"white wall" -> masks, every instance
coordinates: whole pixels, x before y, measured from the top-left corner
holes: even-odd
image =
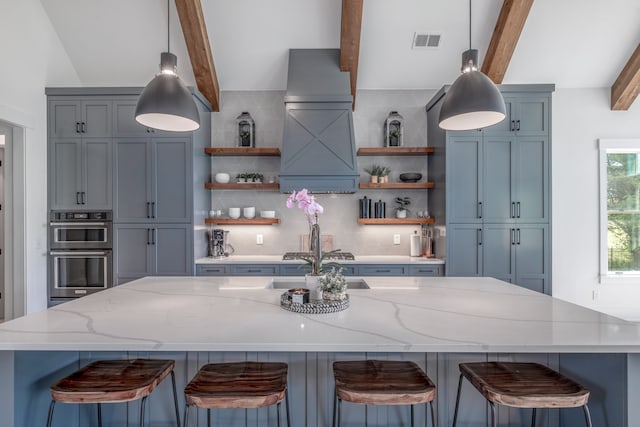
[[[553,267],[553,295],[578,304],[640,320],[640,284],[626,285],[599,284],[599,162],[597,140],[601,138],[640,138],[640,100],[636,101],[629,111],[610,111],[610,89],[597,89],[558,89],[553,96],[552,187]],[[594,290],[599,291],[599,297],[595,302],[592,296]]]
[[[25,313],[41,310],[46,307],[46,221],[47,217],[46,144],[46,100],[43,89],[49,85],[80,85],[79,79],[47,16],[38,0],[0,0],[0,51],[3,63],[0,73],[0,120],[26,128],[24,141],[25,146],[24,165],[15,165],[25,171],[24,213],[26,234],[24,256],[26,260],[25,303]],[[23,142],[14,140],[15,145]]]

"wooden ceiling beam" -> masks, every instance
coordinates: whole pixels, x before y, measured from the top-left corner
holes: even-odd
[[[220,109],[219,96],[219,87],[212,54],[204,17],[200,0],[175,0],[176,7],[187,47],[191,63],[198,89],[210,103],[213,111],[218,112]]]
[[[494,83],[498,84],[502,83],[514,51],[523,28],[534,0],[504,0],[500,13],[497,20],[487,52],[484,59],[481,71],[489,77]]]
[[[351,92],[353,99],[352,109],[355,110],[355,105],[357,82],[359,52],[361,31],[363,7],[364,0],[342,0],[341,36],[340,45],[340,67],[341,71],[350,71],[350,80]]]
[[[639,44],[619,75],[611,88],[611,110],[628,110],[640,93],[640,44]]]

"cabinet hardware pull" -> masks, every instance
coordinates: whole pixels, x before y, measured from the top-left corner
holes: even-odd
[[[82,205],[85,205],[86,203],[86,192],[82,191],[81,194]]]
[[[86,124],[87,123],[83,122],[81,124],[81,131],[82,133],[86,133]]]
[[[515,120],[511,120],[511,127],[510,131],[513,131],[511,132],[515,131]]]
[[[80,123],[78,122],[76,122],[76,133],[80,133]]]
[[[149,229],[147,229],[147,245],[150,245],[151,243],[150,232],[152,231]]]
[[[155,202],[151,202],[151,218],[155,218],[156,217],[155,208]]]
[[[477,234],[478,244],[479,246],[482,245],[482,229],[477,229]]]
[[[386,270],[377,269],[376,272],[379,273],[389,273],[392,271],[388,269]]]
[[[515,239],[515,229],[511,228],[513,229],[510,229],[511,240],[511,244],[514,245],[516,244]]]
[[[152,245],[155,245],[156,243],[156,233],[157,229],[152,229]]]
[[[516,231],[517,240],[517,244],[520,245],[520,231],[519,227]]]
[[[151,218],[150,213],[150,202],[146,202],[146,208],[147,218]]]
[[[517,211],[516,216],[518,218],[520,218],[520,202],[517,202],[516,205],[516,213]]]
[[[252,273],[259,273],[262,271],[258,269],[248,269],[247,272]]]
[[[80,205],[81,204],[80,197],[80,192],[76,192],[76,204]]]
[[[516,123],[516,131],[520,131],[520,120],[517,120]]]
[[[515,202],[511,202],[511,218],[515,218]]]
[[[481,219],[483,214],[482,203],[483,202],[478,202],[478,218]]]

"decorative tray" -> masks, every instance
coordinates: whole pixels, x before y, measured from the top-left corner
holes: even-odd
[[[333,313],[345,310],[349,307],[349,297],[347,294],[345,299],[340,301],[318,300],[312,300],[308,303],[293,303],[289,298],[289,291],[282,294],[280,302],[281,307],[287,310],[294,312],[308,314],[324,314]]]

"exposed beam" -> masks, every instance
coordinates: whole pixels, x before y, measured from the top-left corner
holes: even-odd
[[[175,2],[193,70],[198,89],[211,104],[213,111],[219,111],[219,87],[212,54],[201,5],[200,0],[175,0]]]
[[[488,49],[484,59],[481,71],[489,77],[494,83],[498,84],[502,83],[506,72],[519,38],[534,0],[504,0],[500,13],[498,17]]]
[[[640,44],[639,44],[616,80],[611,89],[611,110],[628,110],[631,105],[640,93]]]
[[[362,19],[363,5],[363,0],[342,0],[341,36],[340,49],[340,69],[343,71],[350,71],[350,77],[351,92],[353,99],[353,103],[352,107],[355,111],[355,103],[357,83],[358,63]]]

